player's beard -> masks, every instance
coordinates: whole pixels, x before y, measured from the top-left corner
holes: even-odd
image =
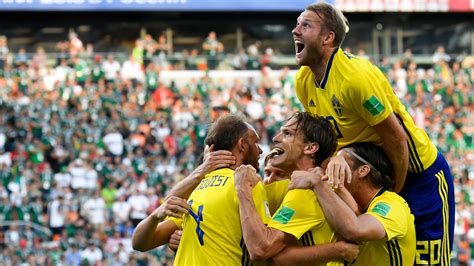
[[[316,68],[322,64],[323,53],[322,48],[322,36],[320,33],[316,39],[314,43],[305,45],[305,55],[301,60],[299,64],[301,66],[306,65],[304,66],[309,66],[311,69]]]
[[[258,161],[259,157],[259,153],[256,157],[254,153],[251,149],[248,149],[244,157],[244,164],[248,164],[252,165],[255,169],[258,174],[259,172],[259,163]]]

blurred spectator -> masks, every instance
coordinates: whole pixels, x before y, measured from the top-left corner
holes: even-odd
[[[81,208],[81,215],[85,218],[87,222],[91,224],[97,228],[103,228],[106,220],[106,208],[104,199],[100,196],[100,191],[96,190],[93,194],[84,204]]]
[[[82,42],[74,31],[70,31],[69,36],[69,45],[68,43],[69,49],[69,53],[71,57],[73,57],[77,56],[84,51],[83,43]]]
[[[444,46],[440,46],[442,45],[438,46],[435,53],[433,54],[432,59],[433,62],[436,63],[440,61],[449,62],[451,58],[450,57],[448,54],[446,54]]]
[[[104,70],[105,81],[109,83],[111,83],[115,82],[119,75],[121,68],[121,66],[119,62],[114,59],[113,54],[112,56],[111,54],[107,56],[107,60],[103,62],[102,66],[103,72]]]
[[[263,69],[266,65],[267,66],[271,67],[271,64],[273,60],[273,56],[274,52],[272,48],[266,48],[264,54],[262,55],[261,62],[261,66]]]
[[[403,68],[408,69],[410,64],[413,62],[413,54],[411,49],[410,48],[406,48],[403,54],[402,62]]]
[[[131,55],[128,60],[123,63],[121,70],[121,78],[124,80],[129,80],[133,82],[134,84],[138,81],[143,82],[144,74],[142,68],[142,63],[136,59],[136,56],[132,55]]]
[[[144,38],[143,38],[142,42],[144,49],[143,62],[144,60],[144,67],[146,68],[152,60],[153,57],[157,51],[158,45],[156,41],[152,38],[151,34],[145,34]]]
[[[130,216],[131,207],[130,203],[126,200],[126,196],[124,195],[119,195],[117,196],[118,200],[113,203],[112,207],[112,211],[113,215],[112,214],[113,219],[118,226],[120,227],[124,227]],[[121,230],[122,233],[125,230]]]
[[[158,38],[158,40],[156,46],[157,51],[156,52],[160,60],[166,60],[166,55],[169,55],[171,52],[172,48],[171,43],[169,43],[164,34],[161,34]],[[160,65],[163,65],[164,61],[163,63],[162,61]]]
[[[80,251],[75,243],[72,243],[66,251],[66,265],[77,266],[81,265],[81,260],[82,262],[81,255],[81,251]]]
[[[13,247],[18,248],[20,244],[20,232],[18,231],[18,227],[15,225],[11,225],[9,229],[5,232],[5,244]]]
[[[147,210],[150,204],[145,196],[141,193],[140,192],[138,188],[134,188],[132,194],[128,199],[127,201],[130,206],[131,206],[130,215],[131,220],[134,226],[135,226],[143,219],[147,216]]]
[[[26,50],[24,48],[20,48],[18,51],[18,52],[15,57],[15,64],[18,66],[23,64],[25,65],[27,64],[28,58],[26,54]]]
[[[396,95],[401,99],[403,99],[408,90],[407,87],[407,73],[406,69],[403,68],[402,61],[401,60],[397,61],[393,64],[393,69],[391,73],[388,74],[392,76],[393,77],[389,77],[394,80],[394,84],[392,84],[392,88],[394,89]]]
[[[144,43],[142,39],[138,39],[135,41],[135,45],[132,51],[131,58],[130,56],[130,61],[136,62],[138,65],[142,66],[143,64],[143,60],[145,52],[145,50]]]
[[[365,59],[369,60],[370,58],[367,54],[365,50],[366,49],[361,48],[357,50],[357,56]]]
[[[124,142],[122,134],[115,128],[110,128],[107,132],[102,141],[105,145],[106,148],[111,155],[121,157],[124,151]]]
[[[202,47],[204,53],[207,57],[207,65],[208,69],[212,69],[210,70],[216,69],[218,62],[218,55],[224,51],[224,47],[222,43],[220,43],[217,39],[216,34],[214,31],[210,31],[206,39],[204,41]]]
[[[253,43],[247,47],[248,60],[247,61],[247,69],[252,70],[260,69],[260,62],[259,58],[260,54],[259,48],[260,50],[261,42],[259,41],[255,41],[257,42]]]
[[[69,167],[69,172],[71,175],[71,187],[76,190],[81,189],[83,189],[87,187],[87,174],[88,168],[85,163],[81,158],[78,158],[73,161]]]
[[[103,257],[103,252],[96,245],[93,241],[89,241],[89,242],[86,248],[82,250],[80,254],[81,258],[81,265],[85,264],[86,265],[96,265],[96,263],[100,263],[102,261]]]
[[[2,72],[3,75],[3,71],[5,64],[6,59],[7,61],[7,56],[9,52],[8,46],[7,43],[7,38],[5,35],[1,35],[0,38],[0,69]]]
[[[233,65],[234,69],[239,70],[245,70],[247,67],[248,56],[247,55],[244,48],[240,48],[237,55],[236,54],[233,60]]]
[[[58,195],[56,199],[55,199],[49,204],[48,209],[49,223],[49,227],[51,228],[53,235],[60,236],[64,228],[66,216],[67,209],[64,203],[64,199],[63,195]]]
[[[46,67],[47,60],[47,56],[43,47],[41,47],[41,46],[37,48],[36,52],[33,56],[32,59],[31,66],[36,69],[42,69]]]

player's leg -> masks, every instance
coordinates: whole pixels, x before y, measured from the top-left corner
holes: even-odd
[[[453,244],[454,222],[454,189],[452,176],[448,165],[443,156],[439,154],[434,164],[422,173],[418,174],[408,173],[407,180],[405,186],[401,194],[407,201],[415,218],[415,224],[417,236],[417,252],[415,265],[450,265],[450,256]]]

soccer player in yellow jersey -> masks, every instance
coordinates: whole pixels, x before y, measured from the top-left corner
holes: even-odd
[[[333,229],[328,223],[314,193],[310,190],[292,190],[286,194],[279,208],[273,216],[267,227],[259,217],[257,209],[252,200],[252,191],[260,179],[251,165],[242,165],[235,170],[235,185],[240,205],[240,216],[244,239],[252,260],[264,260],[271,259],[281,264],[309,263],[323,265],[331,261],[339,261],[342,266],[343,259],[352,260],[358,252],[357,248],[345,242],[335,242],[339,240]],[[299,169],[306,170],[320,164],[336,150],[336,137],[329,122],[305,112],[296,112],[282,127],[279,132],[273,139],[278,153],[272,160],[272,165],[283,170],[286,176],[290,176],[292,171]],[[298,239],[301,247],[291,247],[297,244]],[[307,252],[302,256],[298,255]]]
[[[300,67],[295,80],[296,93],[305,110],[315,115],[322,116],[332,123],[337,134],[339,148],[357,142],[372,142],[382,147],[394,167],[393,174],[395,182],[393,191],[400,194],[408,203],[414,215],[417,235],[417,253],[416,264],[445,265],[449,264],[454,226],[454,194],[452,177],[447,162],[423,130],[417,127],[405,108],[394,93],[388,81],[381,71],[367,60],[343,52],[340,47],[348,29],[347,21],[341,12],[329,4],[319,2],[308,6],[304,12],[298,17],[296,25],[292,32],[294,37],[297,63]],[[331,159],[326,170],[329,179],[337,186],[344,183],[344,179],[350,180],[350,168],[339,155]]]
[[[313,188],[329,222],[342,237],[348,240],[362,243],[360,254],[353,265],[414,265],[416,249],[416,240],[414,218],[406,201],[399,195],[390,191],[393,182],[390,176],[392,165],[381,148],[371,143],[356,143],[340,150],[339,154],[349,163],[353,178],[351,183],[347,183],[346,187],[353,196],[362,213],[359,217],[340,198],[323,179],[325,175],[325,170],[321,168],[316,168],[310,171],[296,171],[292,173],[290,189]]]
[[[206,139],[206,144],[214,147],[215,150],[227,150],[232,152],[236,159],[235,164],[230,168],[217,169],[206,176],[191,194],[187,202],[174,196],[169,198],[165,203],[139,224],[132,239],[134,248],[141,251],[145,251],[167,243],[175,230],[182,228],[183,232],[175,260],[176,265],[232,265],[249,264],[250,260],[246,254],[240,224],[238,202],[234,185],[234,169],[241,164],[249,164],[258,169],[258,158],[262,151],[258,144],[259,138],[253,127],[238,116],[228,115],[218,119],[211,128]],[[265,189],[260,181],[252,191],[252,197],[261,221],[266,223],[269,217]],[[162,221],[166,216],[177,217]],[[182,219],[180,213],[184,213]]]

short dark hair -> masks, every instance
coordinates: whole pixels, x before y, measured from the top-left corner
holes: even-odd
[[[249,130],[249,125],[242,116],[234,115],[224,115],[219,118],[211,125],[207,136],[205,140],[205,144],[209,146],[214,145],[214,150],[226,150],[231,151],[236,144],[240,138],[245,138],[245,137]]]
[[[379,171],[371,170],[368,176],[368,180],[373,184],[379,187],[382,187],[388,190],[392,189],[394,182],[391,177],[393,172],[393,167],[391,162],[385,153],[382,148],[372,143],[366,142],[361,142],[357,143],[351,144],[343,148],[352,148],[356,154],[363,158]],[[354,169],[364,164],[364,163],[356,159],[354,162]]]
[[[340,10],[329,4],[322,2],[318,2],[310,5],[306,7],[306,9],[314,12],[323,20],[322,29],[327,32],[327,31],[331,31],[335,33],[334,45],[339,46],[341,45],[347,33],[348,23],[347,19]]]
[[[315,142],[319,144],[319,148],[317,152],[311,156],[312,158],[314,166],[320,166],[323,161],[333,155],[337,148],[337,137],[334,129],[331,123],[325,119],[321,117],[315,116],[310,113],[306,112],[296,112],[287,120],[291,120],[293,118],[297,120],[296,133],[297,135],[300,131],[303,134],[305,142]]]

